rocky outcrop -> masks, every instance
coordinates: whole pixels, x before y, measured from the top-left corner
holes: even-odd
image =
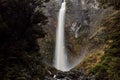
[[[95,17],[101,14],[102,10],[98,8],[99,4],[95,1],[97,0],[66,0],[67,4],[66,22],[65,29],[65,35],[66,47],[67,55],[69,56],[69,60],[68,60],[70,64],[77,64],[73,62],[75,62],[79,60],[76,59],[76,57],[78,58],[82,57],[81,58],[87,53],[87,44],[89,44],[89,37],[93,34],[95,30],[93,29],[96,29],[94,25],[96,23],[94,23],[98,17]],[[46,7],[44,11],[44,12],[48,18],[48,23],[45,28],[44,28],[47,33],[49,33],[43,41],[43,44],[45,40],[49,40],[49,43],[45,45],[49,45],[48,44],[51,46],[47,46],[47,49],[40,49],[48,52],[44,52],[46,57],[45,61],[49,62],[47,63],[52,63],[51,59],[53,59],[53,56],[50,55],[54,55],[54,46],[53,46],[55,42],[56,33],[57,23],[57,17],[61,3],[61,1],[59,0],[51,0],[51,1],[43,5],[47,6]],[[47,39],[50,38],[52,39]],[[73,60],[74,58],[74,61]]]
[[[44,80],[59,80],[57,79],[62,80],[95,80],[95,76],[92,74],[86,75],[84,74],[84,70],[80,69],[76,70],[67,72],[60,72],[46,76]]]

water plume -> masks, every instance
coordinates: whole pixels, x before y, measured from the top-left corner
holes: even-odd
[[[65,50],[65,42],[64,33],[65,19],[66,8],[66,4],[65,0],[62,2],[62,4],[59,12],[58,19],[58,25],[56,33],[56,42],[55,53],[55,57],[54,64],[55,68],[57,68],[59,70],[64,71],[68,71],[69,69],[67,67],[67,58]]]

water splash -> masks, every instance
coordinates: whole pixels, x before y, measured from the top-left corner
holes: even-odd
[[[64,36],[64,32],[65,18],[66,7],[66,3],[65,0],[62,2],[62,4],[59,12],[58,21],[58,26],[56,34],[56,44],[55,53],[55,57],[54,66],[59,70],[64,71],[68,71],[69,69],[67,67],[67,58],[65,50],[65,45]]]

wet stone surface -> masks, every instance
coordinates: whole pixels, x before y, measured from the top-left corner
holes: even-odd
[[[95,80],[95,76],[93,74],[89,74],[87,77],[84,73],[84,70],[78,69],[80,70],[76,70],[67,72],[60,72],[53,74],[49,74],[51,75],[46,76],[44,80]]]

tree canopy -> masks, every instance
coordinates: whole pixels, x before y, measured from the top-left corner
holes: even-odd
[[[44,32],[43,27],[47,22],[47,18],[44,14],[42,10],[44,7],[43,3],[46,2],[50,1],[48,0],[0,0],[0,79],[4,80],[8,80],[8,79],[12,80],[25,79],[27,80],[39,78],[43,75],[44,75],[45,75],[45,69],[44,65],[41,61],[41,54],[39,53],[39,49],[40,49],[38,44],[37,41],[38,38],[42,38],[44,37],[46,33]],[[38,74],[43,74],[41,75]]]

